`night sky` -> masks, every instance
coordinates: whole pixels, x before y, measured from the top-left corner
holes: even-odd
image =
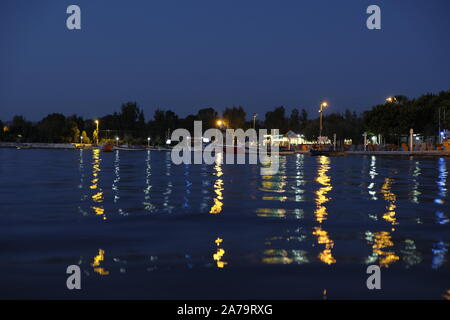
[[[201,108],[214,107],[221,112],[226,106],[243,105],[249,117],[254,111],[262,115],[276,106],[283,105],[289,110],[295,106],[316,113],[320,100],[328,99],[332,111],[342,111],[347,108],[360,111],[382,102],[388,95],[399,94],[415,97],[424,93],[450,89],[450,0],[399,1],[351,0],[340,1],[296,0],[150,0],[146,1],[52,0],[29,1],[15,0],[0,0],[0,119],[9,120],[16,114],[23,114],[27,119],[35,121],[54,111],[69,115],[74,113],[91,118],[118,111],[123,102],[136,100],[149,119],[156,108],[172,109],[182,117]],[[81,7],[82,30],[71,31],[66,28],[66,7],[74,3]],[[381,7],[382,30],[366,29],[366,7],[374,3]]]

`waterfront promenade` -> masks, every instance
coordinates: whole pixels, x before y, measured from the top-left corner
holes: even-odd
[[[360,155],[383,156],[446,156],[450,156],[450,150],[427,150],[425,151],[346,151],[345,154],[348,155]],[[78,149],[82,146],[87,149],[91,148],[93,146],[90,144],[86,144],[58,143],[27,143],[5,142],[0,142],[0,148],[7,148],[30,149]],[[309,154],[309,151],[305,150],[297,153]]]

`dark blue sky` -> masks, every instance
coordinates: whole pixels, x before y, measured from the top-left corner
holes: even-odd
[[[37,120],[51,112],[96,117],[118,110],[124,101],[137,101],[149,118],[156,108],[170,108],[182,116],[210,106],[220,110],[232,105],[243,105],[248,113],[258,112],[261,116],[275,106],[283,105],[288,109],[299,107],[315,113],[321,99],[330,101],[330,111],[341,111],[347,108],[360,111],[383,101],[388,95],[401,94],[413,97],[424,93],[450,89],[450,0],[411,1],[317,0],[164,0],[138,1],[60,0],[46,1],[0,0],[0,120],[10,120],[14,114],[22,114],[31,120]],[[80,5],[82,13],[82,31],[69,31],[66,27],[66,7],[71,4]],[[380,5],[382,12],[382,30],[371,31],[366,28],[366,8],[372,4]]]

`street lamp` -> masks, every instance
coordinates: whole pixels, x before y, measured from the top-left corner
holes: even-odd
[[[218,119],[216,123],[217,127],[221,130],[224,130],[226,128],[226,124],[227,125],[225,120],[219,119],[219,121]]]
[[[96,134],[97,132],[96,137],[96,143],[98,146],[99,140],[99,120],[95,120],[96,126]]]
[[[80,140],[82,146],[83,144],[83,136],[80,136]]]
[[[388,97],[387,99],[386,97],[386,102],[389,103],[391,103],[396,102],[396,98],[394,97]]]
[[[319,109],[320,117],[320,124],[319,139],[322,135],[323,124],[322,117],[323,113],[323,109],[327,107],[328,106],[327,101],[326,103],[325,101],[320,104],[320,111]]]
[[[257,114],[255,112],[253,115],[253,129],[255,129],[255,126]]]
[[[148,145],[148,149],[150,146],[150,142],[151,138],[149,136],[147,139]]]
[[[120,137],[116,136],[116,144],[118,147],[119,138]]]

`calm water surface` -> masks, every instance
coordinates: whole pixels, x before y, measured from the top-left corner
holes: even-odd
[[[127,152],[103,153],[97,150],[24,150],[0,149],[0,298],[269,298],[273,299],[394,298],[449,298],[450,280],[449,248],[450,244],[449,158],[408,158],[353,156],[329,158],[292,155],[281,157],[279,174],[261,177],[258,165],[174,165],[166,152]],[[66,267],[73,263],[82,268],[82,291],[66,290]],[[382,290],[368,290],[366,269],[369,264],[379,264],[382,271]]]

